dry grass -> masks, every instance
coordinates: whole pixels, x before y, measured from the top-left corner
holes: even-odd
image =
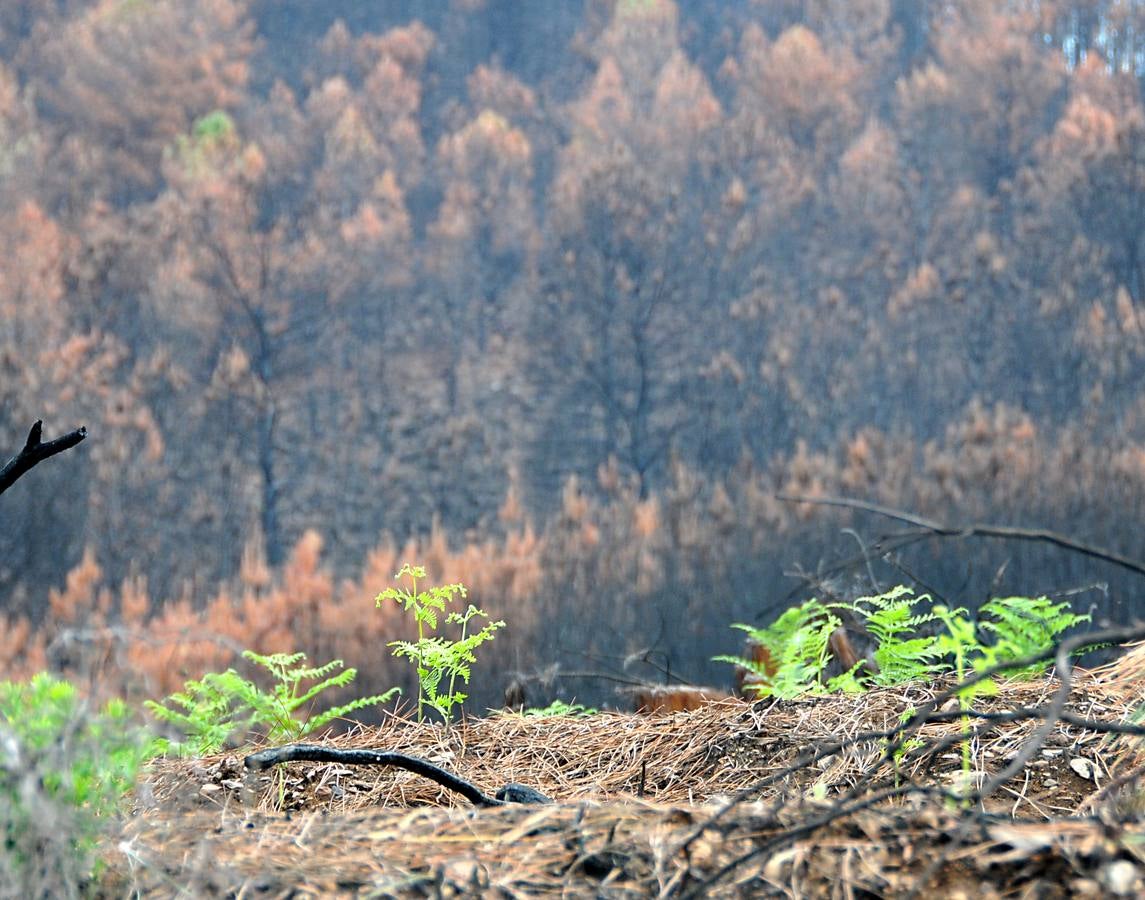
[[[581,718],[502,715],[462,722],[449,729],[400,719],[329,740],[333,747],[367,747],[408,752],[450,769],[490,793],[509,780],[528,784],[556,799],[553,805],[478,809],[423,778],[401,770],[305,763],[290,764],[260,775],[245,775],[239,754],[159,763],[138,795],[138,811],[119,847],[110,852],[109,892],[131,886],[143,896],[174,896],[185,888],[194,896],[444,896],[484,892],[505,896],[553,893],[575,896],[683,896],[696,891],[787,896],[899,895],[916,888],[951,896],[961,890],[985,896],[1029,889],[1037,896],[1100,895],[1140,883],[1134,848],[1145,833],[1118,795],[1102,796],[1102,786],[1141,761],[1136,743],[1113,743],[1097,732],[1061,723],[1020,775],[980,807],[969,811],[931,796],[905,794],[864,806],[889,784],[948,787],[962,777],[961,745],[955,742],[927,762],[919,755],[895,776],[878,739],[858,740],[814,762],[796,765],[814,747],[896,726],[905,710],[922,706],[944,686],[922,684],[860,695],[778,702],[717,701],[698,710],[659,716],[606,713]],[[1139,699],[1107,671],[1077,674],[1068,710],[1088,718],[1121,722]],[[994,773],[1029,739],[1038,719],[982,724],[970,747],[972,773]],[[975,710],[999,712],[1046,703],[1057,681],[1006,682],[997,696],[975,700]],[[962,734],[958,718],[925,726],[919,736],[928,747]]]

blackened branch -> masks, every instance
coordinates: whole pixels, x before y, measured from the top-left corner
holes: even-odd
[[[463,796],[477,806],[500,806],[509,803],[550,803],[551,799],[532,788],[514,783],[507,784],[498,791],[496,797],[488,797],[478,787],[454,774],[418,757],[398,752],[363,749],[340,749],[304,744],[295,744],[263,750],[249,755],[244,759],[244,766],[249,770],[260,771],[281,763],[296,761],[326,762],[344,764],[389,765],[405,769],[427,778]]]
[[[47,458],[71,448],[83,441],[87,433],[84,426],[57,438],[46,442],[41,441],[42,427],[42,420],[38,420],[32,427],[24,447],[0,471],[0,493],[4,492],[18,479],[33,467]]]

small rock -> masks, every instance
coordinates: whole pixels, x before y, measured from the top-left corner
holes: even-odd
[[[1086,780],[1093,780],[1094,771],[1093,766],[1088,759],[1079,757],[1071,760],[1069,764],[1071,769],[1080,777]]]
[[[1137,866],[1126,860],[1117,860],[1107,865],[1102,871],[1100,877],[1106,888],[1115,896],[1126,896],[1137,894],[1141,887],[1139,870]]]
[[[1095,879],[1089,878],[1074,879],[1069,885],[1076,897],[1083,898],[1099,898],[1103,896],[1105,892],[1101,885]]]
[[[442,873],[445,881],[456,887],[468,887],[479,888],[488,883],[488,877],[483,867],[476,859],[458,859],[447,862],[442,868]]]
[[[764,877],[774,883],[779,884],[786,881],[790,873],[792,862],[798,851],[792,847],[780,851],[769,858],[764,868]]]

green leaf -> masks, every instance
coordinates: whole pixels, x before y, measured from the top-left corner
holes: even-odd
[[[176,748],[182,753],[202,755],[215,752],[233,738],[244,739],[251,730],[261,730],[269,740],[296,739],[313,731],[334,718],[377,701],[378,696],[389,697],[393,692],[360,699],[313,717],[301,712],[328,689],[348,686],[357,675],[356,669],[343,669],[343,660],[334,660],[318,666],[310,666],[303,652],[264,655],[244,650],[244,657],[267,671],[276,681],[268,692],[233,670],[205,675],[201,681],[187,681],[185,691],[170,695],[167,705],[149,703],[148,708],[159,718],[181,728],[187,740]]]
[[[467,598],[467,588],[461,583],[432,586],[419,592],[416,583],[427,576],[423,568],[406,563],[395,577],[410,579],[409,592],[388,588],[377,596],[377,605],[384,600],[401,598],[405,611],[411,614],[418,627],[418,641],[395,640],[388,643],[394,657],[409,659],[417,673],[419,686],[418,707],[419,720],[425,706],[435,710],[448,722],[454,708],[466,699],[465,693],[454,690],[457,680],[467,684],[471,676],[471,665],[476,662],[475,648],[494,637],[495,630],[504,626],[504,622],[490,622],[474,634],[467,634],[469,623],[477,617],[488,618],[487,614],[470,604],[464,612],[451,612],[447,609],[458,597]],[[444,624],[460,629],[460,636],[453,640],[434,634]]]

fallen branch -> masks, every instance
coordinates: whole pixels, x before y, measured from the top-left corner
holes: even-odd
[[[0,471],[0,493],[6,491],[18,479],[33,467],[44,460],[79,444],[86,436],[86,428],[82,427],[53,440],[41,442],[42,420],[38,420],[32,427],[24,446]]]
[[[1102,548],[1087,544],[1049,530],[982,524],[953,527],[906,512],[855,499],[835,496],[817,497],[776,493],[776,498],[785,502],[812,504],[854,509],[873,513],[912,525],[911,529],[880,539],[870,546],[871,555],[882,555],[930,535],[942,537],[986,537],[1047,543],[1116,565],[1145,577],[1145,563]]]
[[[495,797],[488,797],[477,787],[464,779],[421,758],[398,752],[363,749],[340,749],[304,744],[294,744],[260,751],[244,757],[244,765],[248,770],[261,771],[281,763],[296,761],[327,762],[343,764],[390,765],[410,771],[427,778],[463,796],[476,805],[489,807],[505,805],[509,803],[535,804],[552,803],[551,798],[525,785],[510,782],[498,790]]]

